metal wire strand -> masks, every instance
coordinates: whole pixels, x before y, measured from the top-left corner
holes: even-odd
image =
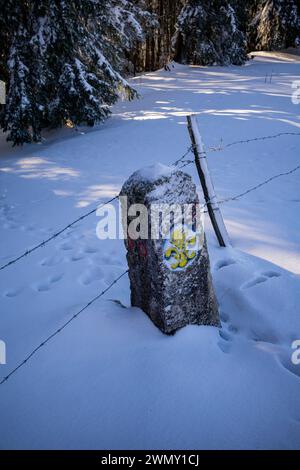
[[[0,271],[14,264],[23,258],[27,256],[35,251],[40,248],[44,246],[67,230],[72,227],[77,223],[83,220],[90,215],[96,212],[99,208],[103,207],[117,199],[118,199],[119,195],[118,195],[101,205],[95,208],[84,214],[57,232],[55,233],[47,239],[36,245],[32,248],[27,250],[23,253],[17,257],[11,260],[5,264],[0,267]]]
[[[34,349],[27,355],[25,359],[20,362],[9,374],[0,381],[0,385],[1,385],[8,381],[11,376],[13,375],[30,360],[33,356],[53,338],[66,328],[70,323],[74,320],[90,306],[101,297],[109,290],[124,276],[128,273],[128,269],[118,277],[106,288],[102,292],[96,296],[91,300],[82,308],[67,321],[62,325],[55,331],[46,338]]]

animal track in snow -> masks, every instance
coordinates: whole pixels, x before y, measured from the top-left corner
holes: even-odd
[[[65,242],[59,245],[59,249],[63,250],[64,251],[68,251],[73,249],[73,248],[72,244],[68,242]]]
[[[220,341],[217,343],[221,350],[225,353],[229,353],[231,349],[231,345],[233,338],[232,333],[231,335],[227,329],[227,331],[223,328],[219,330]]]
[[[253,287],[266,281],[267,281],[268,278],[264,276],[257,276],[257,277],[249,281],[248,281],[241,286],[242,289],[247,289]]]
[[[43,259],[40,263],[41,266],[52,267],[50,266],[55,266],[63,261],[63,258],[60,256],[54,255],[56,256],[51,256]]]
[[[219,347],[222,351],[222,352],[226,353],[226,354],[230,352],[231,348],[231,346],[230,342],[224,341],[220,341],[217,343]]]
[[[72,255],[69,259],[69,261],[76,262],[82,260],[84,258],[84,254],[79,253],[77,254]]]
[[[238,329],[238,328],[231,324],[228,326],[228,330],[230,333],[237,334],[239,330]]]
[[[262,275],[268,278],[277,278],[281,276],[282,275],[278,272],[274,271],[265,271],[267,272],[263,272]]]
[[[10,289],[5,292],[4,293],[3,295],[4,297],[13,298],[17,296],[21,293],[22,289],[20,288],[18,289]]]
[[[97,267],[93,267],[85,271],[79,278],[79,282],[84,285],[88,285],[95,281],[99,280],[103,278],[103,272],[101,268]]]
[[[231,265],[236,264],[236,261],[230,258],[222,260],[221,260],[216,263],[215,267],[218,271],[219,270],[223,268],[227,267]]]
[[[55,274],[49,277],[47,280],[39,282],[33,285],[33,288],[38,292],[45,292],[50,290],[53,284],[57,283],[59,281],[63,278],[64,274],[62,273],[57,273],[59,274]]]
[[[39,292],[45,292],[49,290],[50,290],[51,284],[49,282],[45,281],[43,282],[37,283],[34,287],[35,290]]]
[[[232,340],[232,336],[227,332],[225,330],[221,329],[220,331],[219,329],[219,335],[222,339],[226,341],[230,341]]]
[[[84,249],[84,252],[88,254],[94,254],[98,252],[99,251],[95,248],[90,246],[86,246]]]
[[[266,282],[268,279],[277,278],[281,276],[281,274],[275,271],[267,271],[262,273],[253,279],[249,281],[248,281],[241,286],[241,289],[247,289],[255,286],[262,283]]]
[[[227,323],[229,319],[229,315],[227,313],[223,312],[220,313],[220,318],[223,323]]]
[[[50,276],[49,280],[51,284],[55,283],[59,281],[63,278],[64,274],[63,273],[59,273],[57,274],[56,274],[52,276]]]
[[[17,223],[11,222],[7,222],[3,224],[3,228],[6,229],[16,229],[18,227]]]
[[[220,312],[220,316],[221,320],[223,323],[227,323],[229,321],[229,317],[228,313],[222,312]]]
[[[35,230],[35,227],[32,225],[23,225],[20,227],[20,231],[21,230],[25,232],[30,232]]]

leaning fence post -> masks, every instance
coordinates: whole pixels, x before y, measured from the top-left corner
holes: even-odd
[[[206,154],[195,115],[187,116],[188,128],[190,136],[192,142],[192,146],[195,158],[195,163],[202,187],[207,208],[212,224],[218,240],[221,247],[231,246],[230,241],[219,206],[209,171],[206,158]]]

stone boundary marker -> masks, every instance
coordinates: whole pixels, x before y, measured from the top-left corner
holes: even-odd
[[[122,203],[123,231],[128,235],[128,228],[134,219],[132,215],[128,215],[128,208],[134,204],[140,204],[146,207],[148,215],[154,207],[165,207],[175,205],[179,205],[183,208],[188,205],[193,208],[193,216],[187,221],[174,217],[167,238],[164,232],[165,220],[161,220],[160,225],[161,238],[153,239],[143,233],[144,239],[134,239],[129,236],[125,239],[131,291],[131,304],[142,309],[162,332],[171,334],[180,328],[190,324],[220,326],[218,307],[211,278],[209,257],[203,224],[196,223],[196,209],[200,207],[195,185],[189,175],[175,168],[156,165],[137,171],[124,183],[120,196],[127,196],[127,208]],[[153,219],[149,216],[146,221],[148,225],[148,234],[152,234],[153,226]]]

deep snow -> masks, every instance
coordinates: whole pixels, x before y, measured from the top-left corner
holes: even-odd
[[[233,248],[219,249],[208,219],[206,225],[215,286],[220,306],[222,329],[192,326],[182,329],[173,337],[163,336],[140,310],[129,307],[129,285],[127,276],[35,355],[32,360],[0,387],[0,448],[300,448],[300,367],[291,363],[292,341],[300,338],[300,238],[299,195],[300,171],[272,182],[239,200],[221,206]],[[288,54],[260,53],[256,59],[241,67],[192,67],[175,65],[171,72],[160,71],[132,79],[141,96],[139,101],[118,103],[109,121],[91,131],[65,130],[48,134],[43,144],[12,150],[2,137],[0,148],[0,183],[1,265],[93,207],[118,193],[125,179],[138,168],[159,162],[167,165],[183,155],[190,144],[185,119],[187,113],[196,112],[202,136],[207,146],[284,132],[300,131],[299,107],[291,103],[292,81],[299,78],[300,58]],[[0,365],[0,376],[4,376],[37,345],[126,269],[125,252],[122,241],[99,241],[96,236],[97,216],[90,216],[56,240],[0,273],[0,338],[7,344],[7,366]],[[276,139],[234,146],[221,152],[207,154],[217,195],[221,198],[235,195],[277,173],[285,172],[299,164],[300,136],[287,136]],[[196,171],[189,165],[186,169],[198,184]],[[266,74],[272,75],[272,83],[266,82]]]

